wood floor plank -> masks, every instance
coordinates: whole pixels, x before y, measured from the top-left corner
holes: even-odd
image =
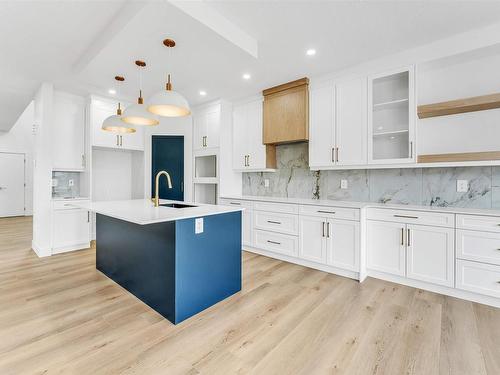
[[[413,374],[417,375],[444,374],[500,374],[500,310],[478,304],[370,278],[363,283],[243,251],[243,284],[242,291],[176,326],[172,324],[95,269],[95,248],[39,259],[31,249],[31,217],[0,219],[0,374],[93,374],[303,374]]]

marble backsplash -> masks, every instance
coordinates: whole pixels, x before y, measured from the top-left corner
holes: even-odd
[[[264,172],[243,173],[243,195],[343,200],[348,201],[362,201],[433,206],[447,206],[500,209],[500,167],[418,168],[365,170],[311,171],[308,167],[308,143],[298,143],[297,144],[283,145],[277,147],[278,170],[273,173]],[[464,193],[457,193],[455,184],[458,179],[469,180],[469,190]],[[348,180],[348,189],[340,189],[342,179]],[[265,187],[264,179],[269,179],[269,187]]]

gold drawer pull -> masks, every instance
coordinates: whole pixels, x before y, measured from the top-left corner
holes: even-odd
[[[400,218],[414,219],[418,219],[420,218],[415,216],[399,215],[392,215],[395,217]]]

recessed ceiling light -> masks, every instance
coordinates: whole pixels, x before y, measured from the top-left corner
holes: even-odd
[[[116,90],[114,89],[109,89],[108,92],[110,95],[115,95],[116,94]]]
[[[306,51],[306,55],[310,56],[314,56],[316,54],[316,50],[314,49],[309,49]]]
[[[249,73],[244,73],[242,76],[243,79],[248,80],[252,77],[251,76]]]
[[[393,140],[395,139],[395,136],[390,136],[390,139]]]
[[[199,90],[199,95],[204,96],[208,95],[207,94],[206,91],[201,90],[200,92]]]

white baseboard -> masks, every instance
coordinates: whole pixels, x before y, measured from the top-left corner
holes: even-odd
[[[368,270],[368,276],[375,278],[384,280],[420,289],[422,289],[436,293],[458,298],[495,307],[500,308],[500,299],[494,297],[478,294],[449,287],[441,286],[417,280],[414,280],[399,276],[393,275],[378,271]]]
[[[45,248],[38,246],[33,240],[32,242],[32,249],[38,257],[46,257],[51,255],[51,251],[50,247]]]
[[[78,250],[87,249],[90,247],[90,242],[84,242],[84,243],[67,246],[59,248],[56,248],[52,249],[52,255],[64,253]]]
[[[281,254],[276,253],[269,251],[243,245],[243,250],[255,253],[261,255],[266,256],[284,261],[319,270],[325,272],[334,274],[352,279],[359,280],[359,273],[347,270],[345,270],[332,266],[324,265],[309,261]]]

